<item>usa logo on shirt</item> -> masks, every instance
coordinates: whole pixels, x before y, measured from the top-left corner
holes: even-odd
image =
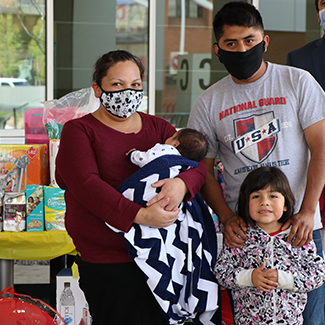
[[[280,124],[279,120],[274,118],[273,112],[268,112],[260,115],[254,114],[244,118],[234,120],[235,140],[232,141],[233,150],[235,154],[241,154],[252,161],[259,163],[263,162],[272,152],[276,145],[278,138],[277,134],[280,130]]]

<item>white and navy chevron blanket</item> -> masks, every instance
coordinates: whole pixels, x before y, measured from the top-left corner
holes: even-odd
[[[159,304],[168,324],[183,324],[186,320],[190,319],[196,324],[212,325],[217,324],[218,294],[218,286],[213,271],[217,255],[217,243],[214,224],[210,213],[201,198],[197,195],[192,201],[183,201],[180,207],[181,211],[175,223],[167,227],[158,229],[135,224],[128,233],[122,233],[125,238],[130,255],[145,274],[147,283]],[[161,179],[172,178],[189,167],[196,167],[198,163],[180,156],[168,155],[157,158],[140,169],[126,180],[117,188],[124,196],[137,203],[144,206],[158,191],[150,185]],[[108,225],[113,231],[122,232]]]

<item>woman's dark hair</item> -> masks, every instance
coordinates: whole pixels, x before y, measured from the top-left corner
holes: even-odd
[[[259,30],[264,34],[264,30],[263,21],[261,16],[258,10],[252,5],[242,1],[233,1],[225,4],[215,16],[213,23],[213,27],[216,40],[217,44],[224,33],[223,29],[224,25],[235,26],[253,27]]]
[[[181,155],[189,159],[196,161],[200,161],[205,157],[208,150],[208,144],[207,140],[204,135],[196,130],[188,128],[185,128],[178,131],[176,135],[176,139],[180,142],[177,148]]]
[[[270,186],[272,190],[280,193],[284,196],[285,200],[285,205],[287,209],[279,220],[279,222],[284,223],[293,215],[294,211],[295,199],[290,187],[289,182],[285,174],[281,170],[276,167],[261,167],[252,171],[247,175],[242,184],[240,188],[239,196],[237,204],[237,214],[245,220],[248,224],[254,225],[255,221],[250,217],[249,212],[249,202],[250,194],[256,191],[263,189],[268,186]]]
[[[318,13],[319,11],[319,0],[315,0],[315,6]]]
[[[103,78],[107,75],[107,71],[113,66],[119,62],[132,61],[136,63],[139,68],[141,80],[143,80],[144,72],[144,67],[141,61],[138,57],[133,55],[129,52],[124,50],[115,50],[107,53],[98,59],[95,65],[95,69],[93,75],[93,81],[97,83],[100,87],[101,86],[101,82]]]

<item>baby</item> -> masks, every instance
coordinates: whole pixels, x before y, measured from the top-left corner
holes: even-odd
[[[166,155],[181,155],[191,160],[198,161],[202,160],[205,156],[207,152],[208,148],[208,143],[204,135],[197,131],[189,128],[185,128],[178,131],[171,137],[167,139],[164,144],[157,143],[156,145],[147,151],[141,151],[134,149],[130,150],[127,154],[129,160],[140,167],[142,167],[153,160],[161,156]]]

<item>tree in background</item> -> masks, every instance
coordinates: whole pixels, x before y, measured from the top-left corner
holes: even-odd
[[[45,75],[46,77],[45,70],[45,21],[40,17],[35,25],[34,25],[32,33],[33,36],[28,46],[28,50],[29,54],[33,57],[33,74],[35,85],[45,85]]]
[[[20,51],[22,50],[21,41],[21,36],[19,27],[14,22],[13,15],[9,14],[1,14],[0,17],[0,77],[17,77],[19,71],[17,63],[20,59]]]

